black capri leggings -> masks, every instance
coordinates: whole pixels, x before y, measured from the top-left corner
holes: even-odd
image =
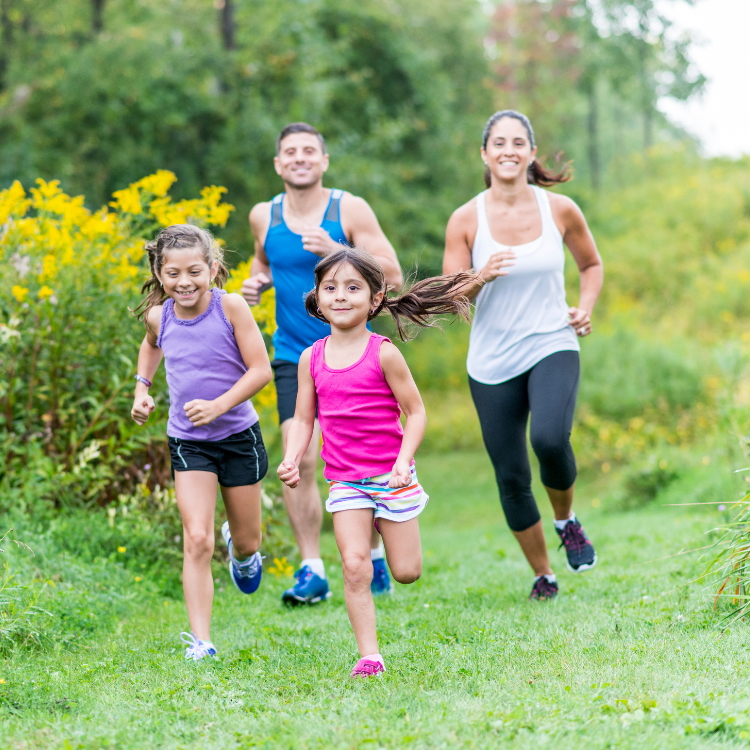
[[[526,426],[531,412],[530,441],[541,466],[541,479],[545,486],[558,490],[568,490],[576,479],[576,465],[570,439],[580,373],[579,353],[575,351],[560,351],[546,357],[528,371],[510,380],[497,384],[484,384],[469,378],[470,390],[480,421],[484,442],[495,470],[502,506],[510,529],[518,532],[528,529],[541,519],[531,488],[531,474],[526,439]]]

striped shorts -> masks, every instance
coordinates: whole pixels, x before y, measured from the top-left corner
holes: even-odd
[[[374,517],[399,522],[407,521],[419,515],[427,504],[429,497],[418,481],[414,463],[411,467],[411,482],[407,487],[397,488],[390,488],[388,484],[391,477],[390,473],[355,481],[345,481],[333,480],[329,481],[329,496],[326,502],[326,509],[330,512],[358,509],[373,509]]]

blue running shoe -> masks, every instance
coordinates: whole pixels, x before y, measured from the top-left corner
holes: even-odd
[[[286,590],[282,596],[282,602],[292,606],[304,604],[315,604],[330,598],[331,594],[329,589],[327,580],[315,574],[309,566],[305,565],[295,573],[296,582],[294,586]]]
[[[371,591],[373,595],[383,595],[391,593],[392,589],[391,581],[385,559],[381,558],[373,561],[373,577],[371,583]]]
[[[234,560],[231,553],[232,549],[232,542],[228,522],[224,522],[220,530],[230,552],[229,567],[230,576],[236,587],[244,594],[252,594],[257,590],[260,584],[262,576],[262,558],[259,551],[257,552],[239,566]]]

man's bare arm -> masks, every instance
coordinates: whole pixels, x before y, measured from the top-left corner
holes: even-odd
[[[270,220],[270,203],[257,203],[250,212],[249,220],[254,240],[254,254],[250,268],[250,277],[243,282],[241,293],[250,306],[259,304],[262,292],[274,285],[270,265],[264,250],[265,238]]]

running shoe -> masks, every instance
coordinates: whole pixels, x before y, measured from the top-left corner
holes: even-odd
[[[551,582],[543,575],[536,578],[529,599],[543,601],[553,599],[558,595],[558,587],[557,582]]]
[[[373,577],[371,583],[371,591],[373,595],[383,595],[391,593],[392,589],[392,585],[385,559],[381,558],[373,561]]]
[[[561,540],[561,547],[565,547],[568,568],[574,572],[582,572],[591,568],[597,563],[597,557],[593,546],[587,537],[578,519],[572,519],[561,529],[555,529]]]
[[[351,678],[364,677],[374,677],[385,672],[385,668],[383,662],[374,661],[363,658],[361,658],[354,667],[350,675]]]
[[[262,576],[262,558],[259,551],[241,564],[237,564],[232,556],[232,542],[228,522],[224,522],[221,529],[222,535],[227,545],[229,553],[229,570],[231,579],[239,591],[245,594],[252,594],[257,590],[260,584]]]
[[[187,660],[199,661],[206,657],[216,657],[217,651],[213,644],[209,641],[204,641],[197,638],[193,632],[181,632],[180,637],[181,641],[187,645],[185,656]]]
[[[296,580],[295,585],[285,591],[282,596],[282,602],[292,606],[304,604],[312,605],[330,598],[331,594],[329,589],[327,580],[315,574],[309,566],[305,565],[294,573]]]

